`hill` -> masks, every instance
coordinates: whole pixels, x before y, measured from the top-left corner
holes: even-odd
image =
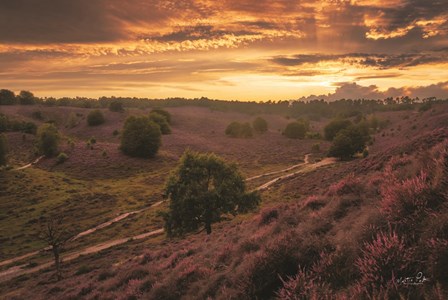
[[[172,116],[172,134],[163,136],[159,154],[153,159],[129,158],[119,151],[120,130],[129,115],[147,115],[151,110],[131,108],[122,113],[102,109],[106,122],[101,126],[89,127],[85,119],[91,108],[24,106],[3,106],[1,112],[10,118],[39,124],[50,121],[56,124],[64,137],[61,149],[70,158],[58,165],[55,158],[44,158],[27,169],[0,172],[0,243],[0,288],[5,299],[266,299],[276,298],[285,299],[357,299],[368,296],[380,298],[442,298],[447,292],[447,238],[448,105],[440,102],[427,111],[408,110],[376,112],[374,116],[384,124],[373,133],[368,156],[346,161],[335,161],[325,157],[331,142],[320,139],[288,139],[280,133],[293,119],[288,115],[274,113],[261,115],[269,124],[268,132],[247,139],[231,138],[224,135],[225,127],[233,121],[250,122],[257,116],[237,112],[215,111],[208,108],[187,106],[166,108]],[[164,183],[186,148],[202,152],[213,152],[238,165],[252,190],[261,187],[262,205],[256,212],[229,218],[215,225],[211,236],[199,233],[179,238],[166,238],[161,230],[163,221],[157,212],[168,205],[162,196]],[[57,282],[52,271],[50,254],[40,250],[47,246],[36,238],[40,217],[51,211],[67,216],[64,222],[76,238],[69,242],[63,252],[63,279]],[[33,151],[34,135],[7,131],[10,154],[8,158],[13,168],[28,164],[36,158]],[[417,285],[410,285],[398,279],[417,276],[420,271],[431,281]],[[321,118],[310,122],[311,131],[323,134],[323,128],[331,119]],[[312,145],[320,143],[320,150],[312,153]],[[88,145],[92,137],[97,142]]]

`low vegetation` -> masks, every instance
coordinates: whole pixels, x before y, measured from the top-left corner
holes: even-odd
[[[289,123],[284,130],[283,133],[286,137],[293,139],[304,139],[306,135],[307,129],[306,123],[298,121],[294,121],[296,122]]]
[[[171,133],[171,129],[168,121],[165,115],[163,115],[157,112],[154,111],[149,114],[149,119],[158,125],[159,125],[161,133],[164,135],[169,134]]]
[[[263,133],[267,131],[268,129],[268,124],[266,120],[260,117],[258,117],[253,121],[252,125],[254,130],[259,133]]]
[[[225,134],[231,137],[238,138],[250,138],[253,136],[253,132],[252,128],[249,123],[242,123],[234,121],[228,125],[225,131]]]
[[[6,135],[2,134],[0,134],[0,166],[4,166],[7,165],[7,161],[8,147],[7,139]]]
[[[97,126],[102,124],[106,121],[105,120],[103,113],[99,110],[92,110],[87,116],[87,124],[90,126]]]
[[[145,158],[155,157],[161,145],[161,133],[159,125],[158,125],[145,116],[139,117],[130,116],[126,121],[123,128],[121,136],[121,144],[120,148],[126,155]]]
[[[37,147],[40,153],[46,156],[46,157],[50,157],[54,156],[58,153],[58,149],[60,137],[58,130],[53,124],[43,124],[38,128],[37,135]]]

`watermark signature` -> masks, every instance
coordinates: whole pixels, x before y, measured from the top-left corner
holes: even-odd
[[[406,286],[413,285],[421,285],[425,283],[431,281],[426,277],[424,276],[423,272],[418,272],[416,276],[412,277],[401,277],[398,279],[397,280],[397,284],[406,285]]]

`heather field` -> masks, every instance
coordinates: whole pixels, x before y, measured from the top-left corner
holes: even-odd
[[[44,105],[1,105],[0,113],[10,121],[31,122],[39,126],[52,123],[60,135],[58,151],[68,156],[62,161],[59,155],[44,157],[36,148],[40,135],[10,128],[4,131],[8,144],[7,166],[0,171],[0,299],[448,299],[448,103],[436,100],[428,109],[418,102],[405,107],[386,105],[380,109],[334,109],[333,114],[306,113],[293,108],[251,110],[184,105],[162,107],[171,115],[170,134],[162,135],[160,149],[152,158],[140,158],[127,155],[119,148],[128,117],[148,116],[153,107],[125,107],[123,111],[115,112],[106,107],[98,107],[104,116],[104,124],[88,126],[88,116],[95,108]],[[238,214],[225,213],[209,235],[202,228],[170,236],[164,213],[172,207],[166,188],[186,149],[197,153],[214,153],[227,162],[234,162],[244,179],[247,191],[256,191],[261,200],[256,207]],[[357,126],[365,125],[369,137],[364,149],[345,159],[330,154],[336,142],[325,138],[327,125],[334,120],[344,119]],[[42,223],[49,214],[64,216],[63,225],[70,237],[61,250],[60,278],[56,277],[51,248],[41,237]],[[229,124],[235,122],[252,124],[257,116],[269,124],[265,132],[254,131],[250,137],[232,137],[225,133]],[[296,121],[307,126],[307,136],[291,138],[283,133],[288,124]]]

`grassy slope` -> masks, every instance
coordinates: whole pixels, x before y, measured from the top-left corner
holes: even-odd
[[[310,195],[325,192],[327,188],[353,171],[367,179],[377,173],[388,158],[401,152],[413,152],[420,150],[411,143],[415,140],[418,147],[427,148],[440,141],[436,139],[418,140],[434,129],[447,127],[447,110],[445,105],[423,114],[400,112],[378,114],[379,118],[391,120],[391,125],[375,136],[375,142],[370,148],[371,155],[368,159],[339,164],[296,177],[263,193],[264,207],[275,207],[282,219],[268,226],[258,225],[264,212],[238,217],[232,221],[217,224],[213,236],[209,239],[201,235],[191,236],[184,240],[167,242],[160,239],[128,244],[69,264],[66,268],[66,280],[72,287],[54,284],[48,279],[23,278],[24,282],[14,281],[3,286],[12,294],[28,295],[25,287],[42,283],[32,291],[42,296],[54,288],[54,297],[68,296],[84,292],[90,295],[108,293],[113,299],[116,285],[119,294],[132,293],[132,287],[128,286],[124,270],[144,269],[140,285],[152,279],[158,272],[147,274],[149,268],[159,269],[163,277],[151,292],[153,297],[161,289],[176,289],[176,278],[173,270],[181,271],[190,267],[197,278],[192,280],[191,286],[186,286],[178,293],[194,295],[199,292],[211,295],[215,293],[213,285],[202,288],[198,286],[208,271],[213,273],[211,283],[222,289],[222,281],[230,283],[236,279],[226,274],[231,270],[241,275],[241,269],[248,268],[241,258],[272,242],[278,233],[291,225],[301,234],[322,231],[332,245],[354,244],[361,233],[359,229],[377,217],[375,196],[364,197],[361,201],[350,199],[339,202],[325,203],[325,208],[317,215],[301,208],[300,201]],[[277,131],[289,121],[279,116],[266,116],[272,127],[269,133],[250,140],[228,139],[222,133],[226,125],[232,120],[249,121],[250,117],[231,113],[211,112],[197,108],[174,108],[169,111],[174,115],[173,134],[165,137],[161,153],[154,161],[137,161],[121,156],[117,149],[116,139],[111,134],[112,128],[120,128],[123,117],[108,112],[106,117],[118,123],[92,129],[81,125],[64,133],[77,138],[78,142],[67,163],[55,167],[53,161],[47,159],[35,169],[27,170],[19,174],[10,173],[6,176],[24,176],[18,185],[18,178],[0,178],[10,191],[2,195],[2,205],[13,212],[0,217],[2,236],[9,238],[16,236],[16,241],[5,245],[6,257],[40,246],[30,239],[33,229],[25,224],[38,216],[43,209],[57,207],[85,212],[85,207],[91,207],[91,212],[70,221],[80,230],[101,222],[119,211],[128,210],[148,204],[148,199],[158,200],[165,177],[185,148],[189,147],[201,151],[213,151],[238,163],[245,174],[254,175],[300,162],[315,141],[294,141],[283,138]],[[140,233],[161,223],[152,211],[145,215],[135,216],[91,236],[79,244],[86,244],[107,239],[111,236]],[[94,201],[78,202],[70,201],[71,194],[68,190],[77,190],[74,195],[107,195],[115,199],[106,206]],[[89,286],[88,282],[97,281],[111,264],[115,266],[110,270],[112,279]],[[84,139],[94,136],[100,141],[93,151],[85,148]],[[36,203],[17,204],[18,199],[26,199],[26,192],[40,198]],[[173,255],[181,255],[184,265],[178,266],[178,262],[168,268],[162,265],[173,259]],[[94,266],[86,274],[73,276],[84,265]],[[30,111],[11,112],[25,117]],[[179,249],[191,250],[189,255],[183,255]],[[105,160],[101,154],[104,148],[109,156]],[[146,252],[151,259],[142,259],[141,255]],[[13,223],[19,225],[11,231],[9,224]],[[227,251],[233,257],[227,260],[224,256]],[[20,232],[25,230],[27,234],[20,238]],[[59,203],[75,203],[72,207]],[[447,138],[443,133],[439,139]]]

